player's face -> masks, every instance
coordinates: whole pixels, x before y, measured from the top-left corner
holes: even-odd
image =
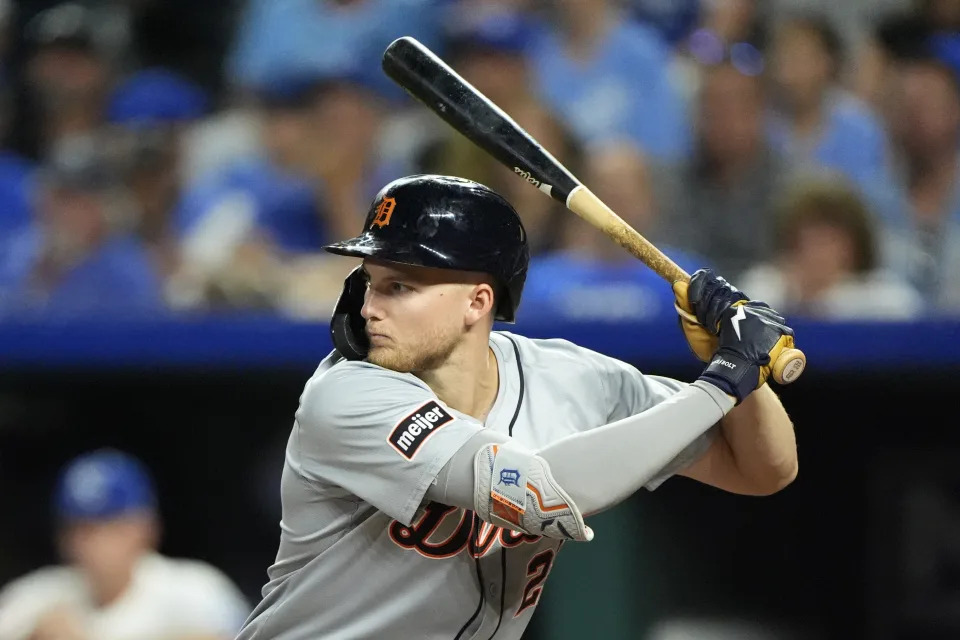
[[[477,287],[489,287],[473,274],[366,260],[363,265],[369,280],[362,312],[370,342],[367,360],[382,367],[401,372],[415,372],[435,369],[449,358],[468,328]]]

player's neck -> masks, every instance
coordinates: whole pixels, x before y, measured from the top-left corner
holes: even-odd
[[[481,343],[477,340],[462,343],[440,367],[415,374],[431,387],[441,401],[453,409],[476,418],[482,422],[486,417],[496,399],[499,388],[499,372],[496,358],[487,339]]]

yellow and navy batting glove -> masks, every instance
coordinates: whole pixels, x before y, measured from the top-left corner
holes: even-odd
[[[673,284],[675,296],[675,305],[681,327],[692,351],[702,362],[710,362],[719,345],[718,339],[720,318],[722,313],[738,302],[747,301],[746,296],[723,278],[714,274],[712,270],[700,269],[693,274],[690,281],[678,281]]]
[[[716,386],[735,398],[737,405],[753,391],[763,385],[771,374],[771,369],[783,350],[794,346],[793,330],[785,324],[785,319],[764,303],[756,301],[744,301],[728,306],[719,316],[719,346],[700,378]]]

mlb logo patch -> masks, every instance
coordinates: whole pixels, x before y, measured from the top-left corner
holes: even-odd
[[[430,436],[444,426],[454,420],[453,416],[435,401],[430,401],[423,405],[398,423],[391,432],[387,439],[388,443],[399,453],[407,459],[412,460],[417,451]]]

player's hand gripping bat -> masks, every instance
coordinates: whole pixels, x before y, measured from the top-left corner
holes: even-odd
[[[608,207],[510,117],[420,42],[410,37],[402,37],[389,44],[383,55],[382,66],[388,76],[453,127],[533,186],[560,202],[583,219],[606,234],[671,284],[680,280],[690,281],[690,276]],[[805,368],[806,358],[799,349],[784,349],[772,367],[773,378],[780,384],[787,384],[797,379]]]

